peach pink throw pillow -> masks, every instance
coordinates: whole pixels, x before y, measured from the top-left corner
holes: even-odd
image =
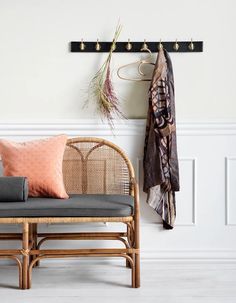
[[[40,196],[43,197],[68,198],[63,182],[62,167],[63,156],[67,139],[67,135],[61,135],[50,138],[20,143],[4,140],[0,140],[0,154],[2,159],[4,172],[4,176],[24,176],[28,178],[29,186],[29,196],[34,197]]]

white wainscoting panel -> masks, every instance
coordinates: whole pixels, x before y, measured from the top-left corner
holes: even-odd
[[[181,191],[176,193],[176,200],[178,204],[178,214],[176,220],[176,225],[189,226],[196,224],[196,192],[197,192],[196,185],[196,166],[197,160],[194,158],[179,158],[179,172],[181,177],[180,182]],[[189,186],[185,186],[186,183]]]
[[[145,126],[145,120],[137,120],[117,121],[113,133],[108,125],[96,120],[64,121],[42,121],[36,122],[4,121],[0,123],[0,138],[21,141],[39,138],[65,133],[70,137],[81,136],[89,136],[102,137],[115,143],[125,150],[134,165],[137,177],[140,182],[141,214],[141,244],[142,258],[147,260],[156,259],[207,260],[211,259],[224,261],[236,259],[236,129],[236,122],[178,123],[177,128],[181,191],[176,195],[177,203],[177,216],[176,225],[173,230],[163,230],[160,218],[146,203],[146,196],[142,191],[142,162]],[[72,231],[89,229],[90,230],[116,230],[119,224],[100,224],[86,225],[82,224],[64,225],[56,224],[54,225],[44,225],[39,228],[43,231]],[[17,231],[21,227],[14,225],[0,226],[0,231]],[[79,245],[67,240],[63,245],[69,247]],[[57,247],[61,244],[56,241],[53,244]],[[7,243],[0,243],[2,248]],[[101,243],[102,246],[107,246],[107,243]],[[83,241],[79,244],[85,246]],[[47,246],[52,247],[52,243]]]

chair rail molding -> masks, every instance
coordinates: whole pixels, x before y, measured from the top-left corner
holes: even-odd
[[[141,254],[142,260],[158,260],[195,261],[211,260],[215,262],[225,262],[236,261],[236,243],[235,239],[236,227],[236,188],[235,184],[236,176],[236,121],[198,121],[194,122],[180,121],[177,125],[177,142],[180,172],[180,192],[176,194],[177,214],[176,225],[173,230],[163,230],[161,221],[156,212],[147,205],[146,196],[142,190],[142,162],[146,120],[138,119],[116,120],[113,132],[108,124],[96,119],[82,119],[84,120],[30,121],[0,121],[0,139],[6,139],[20,141],[31,140],[64,133],[70,137],[77,136],[86,136],[103,137],[120,146],[127,154],[133,163],[140,186],[141,214]],[[112,224],[105,225],[101,224],[90,226],[72,224],[68,227],[58,225],[40,226],[41,230],[46,232],[54,229],[71,232],[81,230],[107,230],[116,231],[117,226]],[[17,226],[1,227],[1,231],[18,230]],[[69,241],[68,247],[74,244]],[[59,243],[54,243],[58,247]],[[50,243],[47,247],[52,247]]]
[[[91,135],[91,131],[95,135],[115,136],[118,135],[140,135],[140,132],[145,130],[146,119],[138,119],[116,120],[114,123],[114,131],[111,130],[109,124],[97,119],[81,119],[79,120],[58,120],[50,121],[44,120],[34,121],[8,120],[0,122],[0,137],[9,136],[37,136],[54,135],[63,132],[71,136],[77,135],[79,130],[83,136]],[[177,131],[178,135],[189,135],[193,136],[195,135],[199,136],[204,135],[236,135],[236,121],[224,121],[212,121],[208,122],[204,121],[192,122],[185,122],[187,121],[177,123]]]

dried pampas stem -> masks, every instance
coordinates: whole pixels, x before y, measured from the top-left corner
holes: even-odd
[[[93,98],[97,101],[98,105],[98,109],[102,117],[106,119],[111,127],[111,128],[115,128],[113,122],[114,118],[125,118],[120,109],[119,108],[119,101],[117,96],[115,92],[111,77],[111,62],[112,54],[115,49],[116,43],[121,31],[121,25],[118,24],[114,36],[110,51],[107,58],[101,67],[92,79],[90,84],[89,91],[92,95]]]

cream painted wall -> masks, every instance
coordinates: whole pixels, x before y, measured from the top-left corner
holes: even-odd
[[[236,119],[236,98],[235,81],[236,61],[235,56],[236,42],[235,38],[236,30],[236,2],[232,0],[206,0],[202,1],[192,0],[165,1],[151,0],[147,3],[135,0],[130,1],[92,0],[81,1],[75,0],[0,0],[0,120],[25,120],[95,118],[95,106],[92,102],[87,109],[81,108],[87,96],[87,88],[90,79],[104,59],[104,55],[71,53],[68,51],[69,41],[83,39],[92,41],[98,37],[102,40],[110,40],[119,16],[124,28],[119,40],[129,39],[138,41],[144,38],[148,40],[173,40],[177,38],[181,40],[193,38],[204,41],[204,52],[193,54],[171,54],[173,62],[176,82],[176,98],[177,116],[179,121],[190,121],[228,119]],[[137,118],[144,117],[146,113],[148,83],[134,83],[120,80],[116,76],[116,68],[122,64],[138,59],[140,55],[122,54],[114,54],[114,82],[122,103],[122,107],[128,117]]]

